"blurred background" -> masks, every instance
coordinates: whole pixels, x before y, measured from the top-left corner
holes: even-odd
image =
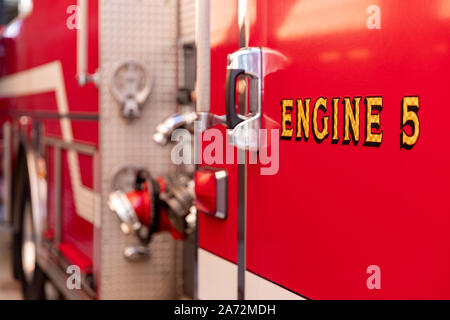
[[[19,0],[1,0],[0,3],[0,24],[3,26],[10,22],[13,19],[18,15],[18,10]]]
[[[0,0],[0,144],[1,150],[0,187],[0,299],[7,298],[47,299],[64,297],[74,299],[172,299],[182,297],[193,297],[196,215],[193,205],[193,164],[175,165],[169,156],[172,148],[171,133],[177,129],[186,129],[190,135],[196,118],[195,107],[196,58],[195,37],[195,0],[107,0]],[[67,283],[73,271],[73,285]]]
[[[22,299],[22,294],[20,288],[20,282],[12,278],[12,272],[11,268],[12,264],[11,258],[12,244],[11,242],[12,238],[12,234],[10,228],[4,225],[0,225],[0,300],[13,299]],[[19,0],[0,0],[0,32],[2,32],[6,25],[14,19],[18,15],[19,9]],[[0,205],[0,221],[4,220],[4,206],[3,201]],[[3,179],[2,175],[1,179]]]

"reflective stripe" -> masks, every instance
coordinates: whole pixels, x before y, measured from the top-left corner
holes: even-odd
[[[199,248],[198,251],[198,298],[205,300],[237,300],[237,265],[231,262],[213,254],[203,249]]]
[[[248,271],[246,271],[245,280],[245,298],[248,300],[304,300],[306,299],[298,295],[255,274]]]
[[[229,261],[200,248],[199,247],[198,252],[198,298],[204,300],[235,300],[238,298],[237,293],[237,274],[238,270],[237,265]],[[245,271],[245,299],[250,300],[305,300],[305,298],[290,291],[249,271]]]
[[[48,92],[55,92],[58,111],[59,115],[66,115],[69,111],[65,85],[61,62],[55,61],[34,68],[7,76],[0,79],[0,98],[11,98],[35,94],[40,94]],[[100,195],[94,193],[93,191],[82,184],[79,162],[77,153],[72,150],[68,150],[67,155],[76,211],[80,217],[94,224],[94,199]],[[60,123],[63,140],[66,142],[73,142],[73,133],[70,119],[62,116]]]

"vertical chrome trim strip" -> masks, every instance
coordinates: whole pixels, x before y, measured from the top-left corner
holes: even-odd
[[[246,183],[247,179],[246,156],[246,151],[238,149],[238,159],[242,159],[245,161],[238,161],[238,229],[237,233],[238,239],[237,255],[238,275],[238,300],[245,300],[245,283],[246,261]],[[238,0],[239,40],[239,48],[248,47],[248,4],[247,0]],[[239,111],[241,114],[245,114],[247,110],[247,100],[246,93],[242,94],[239,94]]]
[[[55,245],[57,246],[61,243],[62,237],[62,208],[61,204],[62,204],[61,200],[62,194],[62,171],[61,154],[62,152],[60,146],[53,146],[54,158],[54,189],[55,187],[54,193],[55,227]]]
[[[248,47],[249,41],[249,33],[248,12],[248,0],[238,0],[238,12],[239,34],[239,47],[241,48],[245,47]]]
[[[196,68],[197,94],[196,111],[209,113],[210,109],[210,0],[196,0],[196,25],[195,38],[197,54]],[[199,248],[198,241],[199,220],[197,216],[195,235],[195,245],[196,247],[194,259],[194,287],[193,291],[194,299],[199,299],[198,284],[199,280],[198,271],[198,252]],[[198,152],[202,152],[201,147],[202,149],[201,141],[197,135],[194,137],[195,141],[195,163],[198,164]]]
[[[245,300],[245,282],[246,260],[246,182],[247,176],[246,163],[238,164],[238,236],[237,258],[238,272],[238,300]],[[238,150],[238,153],[246,154],[246,150]]]
[[[93,236],[93,269],[94,281],[97,295],[99,294],[101,285],[100,281],[101,277],[101,225],[102,208],[101,187],[101,161],[100,152],[96,151],[93,157],[93,185],[95,194],[100,195],[95,198],[94,223]]]
[[[193,290],[193,297],[194,301],[199,299],[198,284],[199,279],[198,272],[198,252],[200,248],[199,247],[198,242],[199,234],[198,229],[199,231],[199,224],[198,213],[197,211],[196,220],[196,226],[194,236],[194,244],[195,248],[194,253],[194,269]]]
[[[94,224],[93,245],[93,270],[97,296],[101,300],[102,286],[101,280],[102,278],[102,230],[104,230],[102,226],[102,220],[104,200],[102,193],[102,179],[106,173],[102,165],[103,160],[101,152],[101,140],[94,161],[94,168],[98,170],[93,171],[94,179],[94,190],[98,192],[98,213],[97,211],[98,218],[93,220],[98,220],[99,224],[98,225]],[[100,0],[98,2],[98,17],[97,24],[98,36],[97,49],[99,53],[98,64],[99,69],[102,70],[101,49],[102,51],[103,27],[102,22],[104,13],[104,2]],[[102,125],[101,116],[104,111],[102,107],[102,95],[98,93],[98,134],[100,138],[102,135]],[[104,77],[102,73],[100,73],[99,89],[101,86],[101,81],[104,81]]]
[[[210,20],[210,0],[196,0],[196,34],[197,56],[197,112],[210,112]]]

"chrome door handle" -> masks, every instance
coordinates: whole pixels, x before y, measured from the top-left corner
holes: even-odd
[[[236,93],[236,81],[239,76],[246,72],[242,69],[232,69],[228,68],[226,76],[226,93],[225,97],[226,111],[226,122],[228,129],[232,129],[237,126],[241,122],[245,120],[237,116],[235,105],[236,105],[235,101]]]
[[[259,148],[259,130],[261,126],[262,96],[263,89],[262,68],[262,50],[258,47],[243,48],[229,55],[228,59],[226,83],[226,121],[228,129],[228,135],[230,143],[240,149],[246,150],[250,149],[254,150]],[[246,115],[237,114],[235,97],[236,95],[236,80],[241,75],[247,76],[250,82],[249,99],[249,113]]]

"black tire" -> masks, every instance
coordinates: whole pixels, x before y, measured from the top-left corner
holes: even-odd
[[[21,275],[20,266],[21,262],[19,257],[21,252],[20,229],[21,204],[23,201],[23,196],[24,180],[28,178],[27,174],[27,169],[25,160],[23,152],[19,152],[17,166],[14,171],[13,189],[12,197],[11,202],[12,200],[12,224],[13,228],[12,239],[12,250],[11,254],[12,260],[12,264],[13,278],[20,281]]]
[[[23,264],[27,262],[23,260],[24,250],[29,250],[29,240],[26,244],[23,237],[27,235],[30,239],[35,240],[35,234],[32,223],[33,219],[32,215],[30,191],[28,176],[25,170],[19,176],[17,187],[15,191],[19,197],[14,197],[19,201],[14,204],[14,210],[13,212],[17,221],[18,232],[14,233],[14,239],[13,247],[16,272],[18,272],[19,278],[22,284],[22,290],[24,299],[31,300],[36,300],[45,299],[45,285],[46,277],[42,270],[38,267],[35,251],[34,252],[35,260],[31,259],[32,263],[27,266]]]
[[[12,259],[12,264],[13,278],[16,280],[20,280],[20,260],[19,256],[21,251],[19,236],[19,232],[15,230],[14,230],[12,235],[13,239],[12,244],[11,250],[12,248],[12,255],[11,253]]]

